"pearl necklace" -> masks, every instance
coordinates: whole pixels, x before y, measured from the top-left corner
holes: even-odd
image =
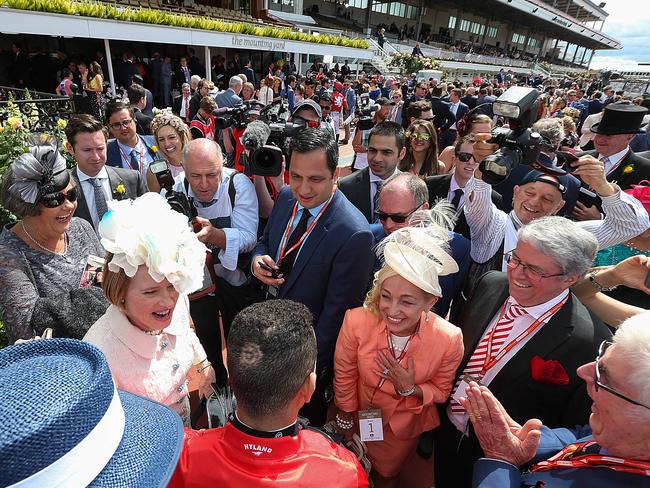
[[[64,250],[61,254],[55,250],[53,250],[44,246],[30,234],[25,225],[21,219],[20,223],[23,230],[29,239],[41,249],[52,254],[58,255],[62,256],[67,259],[66,254],[67,254],[68,246],[67,234],[64,233]]]

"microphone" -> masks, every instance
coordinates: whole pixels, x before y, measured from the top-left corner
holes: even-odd
[[[271,134],[271,129],[267,124],[258,120],[256,120],[249,123],[241,138],[242,145],[248,150],[252,152],[263,147]]]

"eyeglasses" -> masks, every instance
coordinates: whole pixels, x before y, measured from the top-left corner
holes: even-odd
[[[331,110],[331,106],[326,106],[320,105],[321,109],[321,110],[326,111],[327,111]]]
[[[473,159],[474,159],[473,153],[463,152],[458,152],[456,155],[457,159],[458,159],[462,162],[468,162]]]
[[[66,199],[72,203],[76,201],[78,197],[78,187],[74,187],[66,192],[61,192],[45,195],[40,200],[44,207],[49,208],[54,208],[58,207],[62,205]]]
[[[564,276],[566,273],[548,274],[544,274],[543,270],[540,269],[535,266],[528,265],[522,262],[514,253],[515,252],[511,252],[504,255],[504,258],[506,262],[508,267],[513,270],[520,266],[522,267],[522,270],[528,279],[533,282],[539,281],[542,279],[554,277]]]
[[[427,133],[414,133],[412,134],[411,134],[410,138],[415,141],[416,140],[428,141],[431,139],[431,135]]]
[[[122,121],[109,124],[109,127],[113,129],[114,130],[119,130],[122,128],[127,128],[132,124],[133,120],[134,119],[129,119]]]
[[[595,368],[594,379],[595,385],[594,387],[596,391],[600,388],[626,401],[635,405],[650,409],[650,407],[634,400],[619,392],[613,388],[606,385],[601,382],[600,365],[600,361],[604,355],[608,347],[612,345],[613,343],[609,341],[604,341],[599,345],[598,355],[595,360]]]
[[[378,209],[374,211],[377,217],[381,222],[385,222],[389,218],[395,223],[400,224],[405,223],[410,216],[422,206],[424,202],[418,205],[412,210],[406,214],[392,214],[383,212]]]

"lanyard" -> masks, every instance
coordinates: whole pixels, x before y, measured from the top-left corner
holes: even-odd
[[[594,441],[588,441],[580,443],[572,444],[567,446],[561,451],[547,460],[536,464],[530,469],[533,472],[545,471],[555,469],[602,467],[611,469],[617,471],[631,473],[643,476],[650,476],[650,462],[623,458],[608,455],[594,454],[587,454],[586,450],[597,443]]]
[[[508,303],[507,300],[502,308],[498,318],[488,337],[486,355],[483,366],[479,375],[482,377],[511,350],[515,347],[542,325],[544,321],[554,314],[565,304],[568,299],[568,294],[563,300],[548,310],[530,325],[526,330],[519,334],[515,339],[511,341],[503,348],[499,352],[496,356],[492,357],[492,345],[494,334],[496,330],[496,326],[503,317]]]
[[[139,139],[138,143],[139,147],[139,163],[140,167],[139,170],[143,176],[144,174],[144,158],[143,153],[144,151],[142,145],[142,141],[138,138]],[[118,148],[120,152],[122,157],[128,165],[130,169],[134,169],[129,158],[118,143]]]
[[[316,216],[305,232],[295,244],[290,249],[285,250],[286,245],[292,230],[294,220],[297,213],[298,206],[298,202],[295,203],[291,216],[281,242],[279,257],[277,264],[280,265],[283,259],[289,254],[300,247],[306,238],[314,228],[320,218],[328,207],[332,200],[337,187],[335,186],[332,194]],[[305,207],[304,211],[308,211]]]
[[[416,330],[409,336],[405,345],[399,356],[396,355],[395,350],[392,339],[389,332],[386,326],[386,332],[388,347],[392,355],[395,359],[399,365],[405,356],[409,345],[413,336],[417,334],[420,326],[418,322]],[[372,408],[374,397],[378,390],[382,387],[385,382],[385,378],[382,377],[373,391],[372,395],[371,395],[369,404]]]

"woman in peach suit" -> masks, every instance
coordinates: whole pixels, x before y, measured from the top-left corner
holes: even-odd
[[[429,311],[441,295],[438,276],[456,272],[459,267],[444,249],[448,234],[435,227],[407,227],[394,232],[382,242],[384,265],[377,274],[363,307],[347,311],[336,345],[334,386],[338,429],[347,437],[351,436],[358,418],[357,412],[370,409],[381,409],[384,441],[367,441],[368,456],[372,464],[375,487],[397,486],[402,465],[417,444],[420,434],[440,425],[436,404],[445,402],[450,393],[456,370],[463,356],[463,343],[460,329]]]

